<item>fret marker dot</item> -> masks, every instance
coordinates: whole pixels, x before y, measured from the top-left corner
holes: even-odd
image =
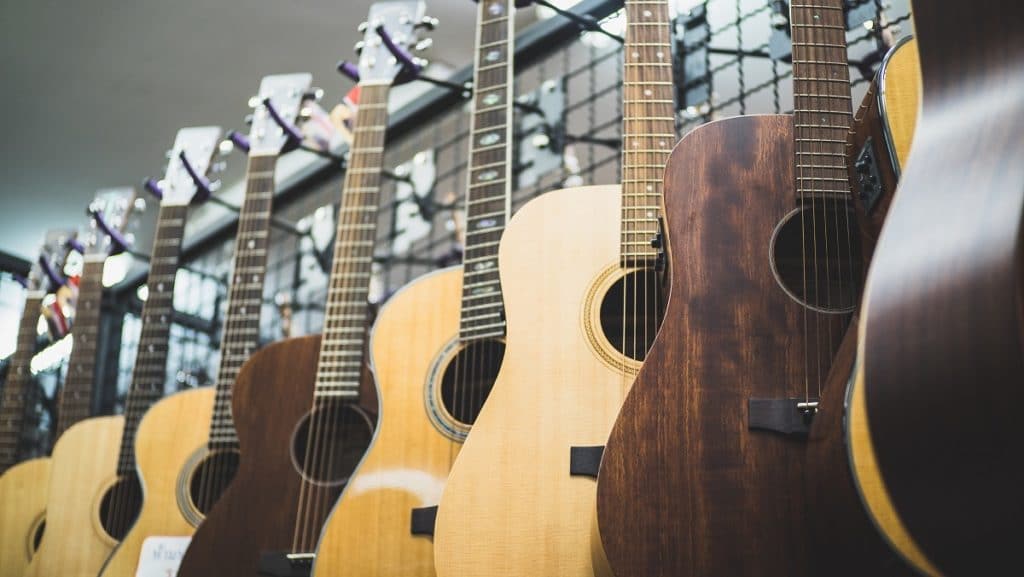
[[[643,12],[643,16],[646,18],[651,18],[653,15],[651,11],[649,10],[644,10]]]
[[[239,313],[244,315],[245,313],[246,315],[246,307],[240,307],[239,309]]]
[[[640,145],[641,144],[637,141],[633,141],[633,146],[634,148],[638,148]]]
[[[501,56],[501,51],[496,49],[490,51],[485,55],[484,59],[488,62],[495,62],[499,60]]]
[[[663,148],[667,146],[667,143],[664,141],[659,141],[659,147],[661,147]]]
[[[158,283],[157,288],[157,292],[163,292],[164,290],[164,284],[162,283]]]
[[[492,93],[487,95],[483,99],[483,104],[490,106],[499,103],[501,98],[499,94]]]
[[[663,51],[659,51],[656,53],[656,57],[660,60],[662,60],[664,57],[664,53]]]
[[[654,188],[653,185],[647,185],[646,190],[649,192],[653,191]]]
[[[155,351],[155,347],[152,345],[148,345],[147,351],[151,353]]]
[[[653,94],[652,90],[648,89],[645,89],[644,91],[644,95],[647,96],[652,96]]]
[[[254,282],[259,282],[259,275],[253,275],[252,280]]]
[[[498,143],[500,139],[500,135],[497,133],[489,133],[482,136],[479,141],[480,144],[486,146],[492,145]]]
[[[247,248],[251,249],[255,247],[255,241],[253,240],[249,240],[247,244]]]
[[[504,11],[504,6],[499,2],[493,2],[488,6],[489,13],[493,16],[497,16],[501,15]]]
[[[167,318],[166,315],[161,315],[160,317],[160,321],[162,324],[167,322]]]
[[[648,211],[647,213],[647,217],[649,218],[653,218],[654,216],[654,215],[653,211]]]
[[[639,58],[640,55],[638,51],[634,51],[632,54],[632,57],[635,58]]]
[[[819,20],[820,19],[820,15],[819,13],[815,13],[813,16],[814,21],[815,20]]]
[[[489,170],[482,173],[478,176],[478,181],[490,181],[495,180],[498,176],[498,172],[494,170]]]

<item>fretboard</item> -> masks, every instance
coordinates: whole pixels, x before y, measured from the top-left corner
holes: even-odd
[[[846,139],[851,123],[851,99],[844,10],[842,0],[800,0],[790,3],[794,93],[794,111],[796,187],[798,198],[826,198],[847,199],[850,193],[846,164]]]
[[[237,448],[238,441],[231,413],[232,390],[240,368],[259,344],[260,317],[266,269],[271,214],[274,191],[274,177],[277,155],[250,155],[248,163],[246,192],[240,214],[235,246],[235,257],[221,344],[221,359],[215,390],[215,399],[209,440],[210,448]]]
[[[147,280],[148,297],[142,308],[141,331],[132,379],[125,403],[125,422],[117,473],[122,475],[133,474],[135,469],[134,440],[138,425],[147,409],[163,396],[166,378],[169,337],[172,318],[175,280],[178,267],[188,206],[162,205],[157,222],[155,237]]]
[[[624,44],[622,199],[621,234],[621,266],[652,266],[660,250],[651,244],[659,231],[659,216],[661,210],[664,172],[668,157],[676,141],[674,94],[669,6],[667,0],[625,0],[627,27]]]
[[[478,43],[475,61],[474,84],[474,111],[472,120],[466,203],[466,228],[460,327],[460,338],[463,342],[503,336],[505,331],[503,301],[497,266],[499,242],[510,213],[512,112],[511,102],[513,73],[510,56],[513,52],[514,19],[510,13],[509,0],[492,0],[478,3]]]
[[[94,383],[103,289],[102,279],[106,254],[86,255],[80,281],[74,322],[71,329],[73,344],[64,385],[59,400],[55,441],[66,430],[76,423],[90,416],[92,405],[92,395]]]
[[[387,100],[390,84],[362,84],[339,213],[332,268],[328,281],[327,300],[315,389],[316,398],[334,397],[353,400],[358,398],[362,369],[368,308],[369,287],[372,270],[373,251],[377,231],[379,192],[387,118]]]
[[[32,290],[28,292],[17,335],[16,349],[12,356],[8,371],[8,375],[0,402],[0,474],[17,462],[19,443],[23,429],[27,398],[31,383],[30,362],[35,351],[37,323],[40,315],[40,309],[45,292]]]

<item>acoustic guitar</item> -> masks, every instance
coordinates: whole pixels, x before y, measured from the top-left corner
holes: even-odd
[[[928,575],[989,575],[1014,573],[1019,566],[1019,521],[1024,512],[1024,469],[1018,465],[1022,436],[1017,412],[1024,389],[1024,287],[1024,165],[1019,161],[1024,153],[1024,35],[1020,34],[1021,9],[1018,3],[993,0],[975,3],[967,17],[948,19],[949,2],[929,3],[914,14],[922,77],[922,105],[910,155],[878,245],[866,287],[860,331],[858,369],[849,394],[848,443],[855,479],[870,516],[892,546],[919,571]]]
[[[627,0],[623,100],[622,185],[590,186],[549,192],[528,203],[511,219],[499,246],[498,271],[505,300],[507,335],[504,357],[490,394],[454,464],[440,502],[435,529],[435,563],[439,577],[508,576],[589,577],[604,570],[599,543],[592,541],[596,471],[600,448],[658,328],[663,299],[660,222],[663,169],[676,138],[668,2]]]
[[[843,1],[837,0],[795,0],[791,2],[794,114],[745,116],[708,123],[687,134],[674,150],[665,173],[666,211],[672,281],[665,322],[608,440],[599,476],[597,506],[599,531],[616,576],[799,576],[811,574],[807,533],[808,510],[804,479],[808,428],[838,349],[859,299],[861,254],[847,171],[847,135],[851,125],[851,98]]]
[[[182,157],[188,158],[199,176],[205,174],[218,143],[220,129],[216,127],[182,128],[177,135],[165,178],[166,185],[157,222],[147,285],[151,289],[142,310],[142,327],[135,365],[123,415],[92,418],[80,422],[65,432],[55,446],[52,457],[50,491],[47,503],[47,528],[39,550],[28,568],[27,577],[69,576],[96,577],[114,547],[125,535],[137,516],[144,495],[137,477],[133,446],[138,424],[146,409],[163,395],[166,378],[166,367],[175,281],[188,206],[198,187],[183,165]],[[102,227],[111,227],[109,221],[104,218]],[[89,398],[76,400],[87,405]]]
[[[432,543],[433,517],[452,463],[492,385],[503,358],[505,318],[497,266],[498,245],[510,210],[512,103],[514,4],[509,0],[489,0],[479,4],[474,94],[466,201],[467,233],[464,240],[464,265],[429,274],[398,291],[381,310],[374,325],[370,354],[381,407],[372,445],[341,496],[320,538],[314,569],[316,575],[431,577],[435,574]]]
[[[844,429],[846,393],[856,363],[857,331],[856,318],[839,347],[808,434],[807,479],[809,538],[814,574],[834,577],[891,576],[908,576],[916,574],[888,545],[874,526],[863,507],[851,473]],[[907,36],[887,54],[857,113],[849,140],[849,167],[865,265],[869,263],[908,155],[918,112],[921,80],[916,42]]]
[[[269,109],[281,120],[296,122],[311,84],[311,74],[268,75],[261,82],[249,138],[249,153],[245,195],[241,209],[220,352],[221,361],[215,386],[176,393],[154,405],[140,423],[135,441],[135,453],[140,481],[146,496],[137,521],[106,562],[100,575],[134,577],[143,551],[183,550],[187,540],[181,538],[192,534],[230,482],[238,466],[238,445],[230,410],[232,388],[242,364],[259,345],[259,327],[268,249],[276,160],[293,135],[279,127]]]
[[[424,14],[422,1],[381,2],[371,6],[359,68],[360,96],[346,171],[331,271],[329,276],[323,335],[287,339],[271,344],[252,355],[239,370],[233,393],[232,412],[240,450],[238,472],[193,538],[177,571],[180,577],[234,577],[264,575],[285,577],[309,572],[320,531],[339,493],[363,456],[371,438],[376,402],[363,371],[371,269],[375,242],[389,90],[404,65],[393,58],[382,36],[403,46],[415,42],[415,28]]]
[[[47,232],[38,260],[32,265],[27,281],[24,309],[18,328],[16,346],[11,358],[0,406],[0,513],[0,577],[21,577],[42,537],[50,463],[47,457],[22,460],[21,447],[30,392],[34,385],[30,370],[31,357],[35,354],[37,342],[37,327],[44,298],[64,285],[62,271],[67,250],[76,233],[68,230],[52,230]]]

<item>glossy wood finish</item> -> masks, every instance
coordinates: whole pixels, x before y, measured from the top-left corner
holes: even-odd
[[[610,561],[618,576],[807,575],[806,510],[803,489],[804,439],[747,429],[747,405],[750,398],[804,398],[804,349],[817,346],[803,332],[804,309],[778,287],[769,258],[772,235],[777,224],[793,209],[793,119],[788,116],[749,116],[709,123],[688,134],[674,150],[666,174],[666,219],[669,226],[672,284],[665,321],[608,442],[599,477],[598,512],[601,534]],[[836,315],[821,315],[820,322],[841,324]]]
[[[119,416],[89,418],[69,428],[57,442],[52,453],[46,527],[40,547],[25,573],[26,577],[95,577],[116,543],[103,530],[100,524],[100,502],[107,488],[115,482],[124,417]]]
[[[435,564],[439,577],[505,576],[590,577],[596,574],[591,554],[591,529],[594,511],[594,480],[569,475],[570,446],[602,445],[634,375],[613,368],[588,344],[585,322],[590,311],[584,306],[603,271],[618,271],[619,249],[620,187],[596,186],[554,191],[541,196],[524,206],[511,220],[500,247],[499,268],[506,299],[508,339],[502,368],[491,392],[453,468],[440,503],[435,532]]]
[[[135,453],[140,479],[146,489],[145,499],[137,520],[132,529],[117,546],[104,565],[100,575],[134,577],[143,543],[149,536],[189,536],[196,528],[183,516],[177,500],[179,476],[187,470],[191,459],[204,448],[208,440],[206,428],[195,425],[209,422],[214,402],[214,391],[211,387],[177,393],[166,398],[152,407],[140,423],[135,441]]]
[[[0,577],[22,577],[35,550],[35,536],[43,521],[48,493],[50,458],[39,458],[24,461],[7,470],[0,478],[0,502],[4,511],[0,518]]]
[[[1023,438],[1018,411],[1024,399],[1024,205],[1024,89],[1024,35],[1019,34],[1020,4],[994,0],[974,3],[970,14],[949,19],[952,2],[931,3],[914,14],[922,71],[922,109],[909,160],[877,248],[865,296],[861,354],[862,378],[856,382],[850,414],[851,451],[857,477],[870,511],[896,547],[926,573],[954,575],[998,574],[1019,565],[1019,521],[1024,512],[1024,469],[1018,465]]]
[[[434,576],[433,542],[429,536],[411,534],[411,510],[415,508],[435,505],[439,500],[450,469],[462,445],[437,430],[426,411],[425,387],[432,366],[445,346],[458,336],[462,270],[448,269],[425,276],[395,294],[381,310],[372,334],[371,353],[380,401],[380,415],[373,444],[352,480],[347,485],[321,536],[314,571],[315,575],[338,575],[428,577]]]
[[[300,420],[310,410],[320,344],[320,336],[307,336],[274,343],[255,353],[243,366],[238,376],[233,395],[233,413],[241,450],[239,469],[235,479],[196,532],[179,569],[178,576],[256,577],[261,551],[291,551],[292,547],[300,493],[303,484],[309,485],[299,474],[292,460],[291,441]],[[339,486],[328,493],[318,513],[325,518],[340,490]]]

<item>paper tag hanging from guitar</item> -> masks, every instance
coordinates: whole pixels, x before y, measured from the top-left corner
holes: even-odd
[[[153,536],[145,539],[142,546],[138,566],[134,577],[174,577],[177,573],[180,563],[191,540],[191,536]]]

